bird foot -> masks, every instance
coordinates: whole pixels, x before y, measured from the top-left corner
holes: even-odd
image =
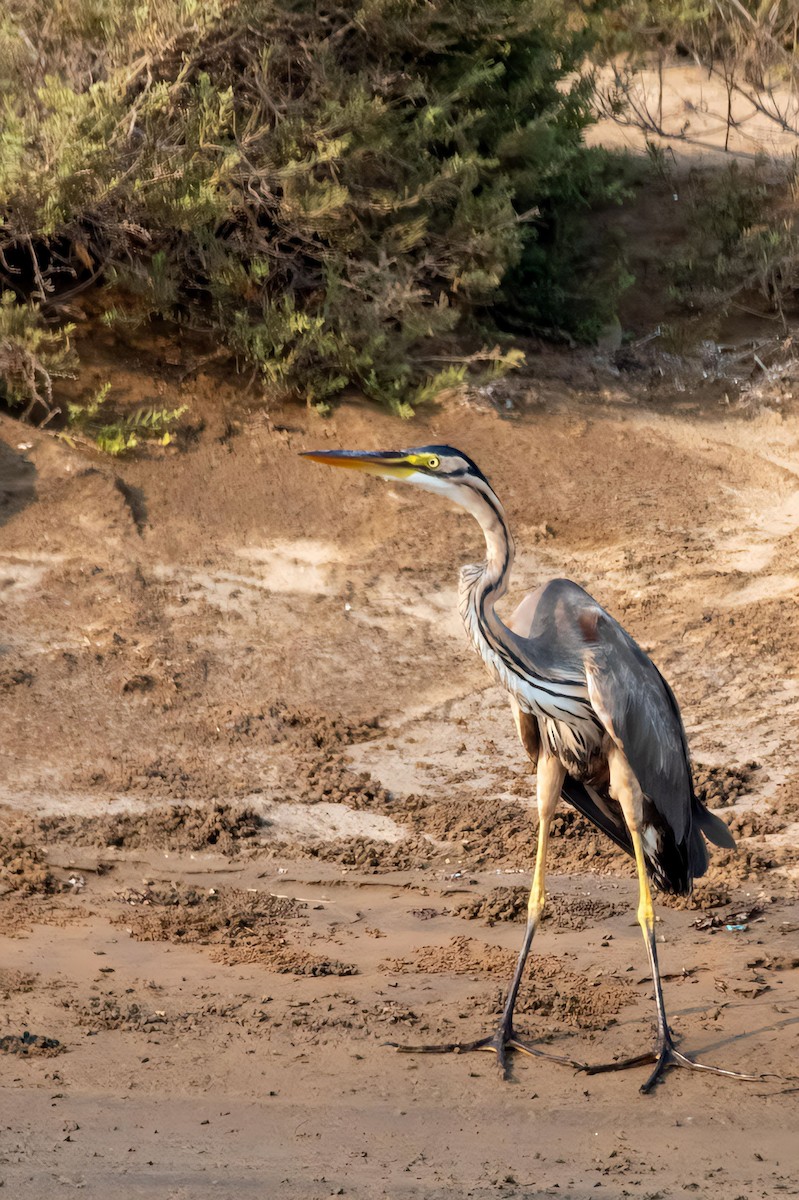
[[[545,1059],[580,1070],[586,1069],[585,1065],[567,1057],[550,1054],[535,1047],[517,1036],[512,1026],[503,1022],[493,1034],[473,1041],[425,1045],[402,1045],[392,1042],[384,1043],[402,1053],[438,1054],[453,1053],[457,1054],[475,1051],[487,1051],[496,1053],[498,1069],[502,1078],[507,1078],[509,1069],[508,1052],[513,1051]]]
[[[683,1067],[744,1081],[754,1082],[764,1080],[764,1076],[741,1073],[707,1064],[697,1061],[677,1050],[669,1036],[656,1049],[647,1053],[610,1063],[591,1065],[584,1068],[586,1074],[590,1075],[623,1070],[654,1062],[655,1068],[640,1089],[641,1094],[648,1094],[671,1067]]]

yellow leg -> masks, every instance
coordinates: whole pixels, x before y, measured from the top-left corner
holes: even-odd
[[[528,903],[528,919],[537,922],[545,908],[546,898],[545,875],[550,830],[551,814],[541,816],[537,841],[536,856],[533,878]]]
[[[537,762],[537,801],[539,824],[534,871],[528,903],[528,919],[525,940],[509,995],[509,1002],[511,1011],[515,1000],[522,973],[535,929],[545,906],[546,900],[545,876],[551,824],[560,796],[566,772],[559,760],[542,755]]]
[[[616,1062],[587,1068],[588,1075],[618,1070],[654,1062],[655,1068],[640,1089],[643,1094],[649,1093],[669,1067],[686,1067],[728,1077],[752,1081],[760,1080],[761,1076],[746,1075],[698,1062],[676,1049],[668,1024],[665,1009],[657,955],[654,913],[646,863],[640,833],[634,820],[629,820],[639,886],[639,897],[637,918],[643,934],[653,979],[657,1011],[657,1039],[654,1051]]]
[[[523,1041],[516,1035],[513,1025],[514,1008],[536,927],[545,905],[545,870],[551,820],[558,802],[566,771],[556,758],[543,757],[538,759],[537,780],[537,797],[539,816],[539,830],[533,879],[528,902],[528,914],[524,939],[499,1026],[494,1033],[472,1042],[422,1046],[399,1046],[394,1043],[387,1043],[402,1052],[439,1053],[484,1050],[496,1052],[499,1069],[504,1076],[507,1071],[507,1053],[511,1050],[549,1059],[583,1070],[585,1066],[568,1058],[547,1053]]]
[[[647,868],[640,835],[637,829],[632,829],[631,834],[634,850],[639,889],[639,900],[637,912],[637,918],[646,942],[653,936],[655,921]]]
[[[537,767],[537,800],[539,816],[539,826],[534,873],[528,903],[528,917],[524,940],[508,995],[503,1019],[511,1028],[513,1011],[535,930],[546,903],[545,874],[551,822],[558,802],[566,770],[556,758],[540,756]]]

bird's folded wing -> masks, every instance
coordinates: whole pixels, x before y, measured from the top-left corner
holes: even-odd
[[[585,670],[591,704],[610,736],[627,758],[642,791],[668,824],[678,844],[684,840],[691,821],[693,792],[686,738],[678,707],[669,687],[649,658],[619,624],[602,611],[597,619],[595,633],[585,658]]]

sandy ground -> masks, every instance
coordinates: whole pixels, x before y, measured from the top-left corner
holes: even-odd
[[[674,166],[689,165],[723,166],[733,158],[740,162],[791,159],[795,155],[799,120],[799,95],[776,76],[771,91],[758,92],[750,86],[745,77],[734,77],[729,95],[721,72],[709,74],[707,70],[681,60],[664,63],[659,71],[656,65],[631,70],[622,57],[614,67],[603,67],[598,74],[598,95],[605,100],[599,111],[611,111],[611,100],[620,98],[619,86],[626,94],[627,105],[615,118],[605,117],[587,131],[588,142],[640,152],[648,143],[660,149]]]
[[[580,357],[542,354],[512,392],[442,409],[407,426],[352,402],[327,420],[298,408],[248,413],[234,382],[115,350],[115,384],[133,400],[190,401],[193,426],[178,445],[119,463],[0,418],[0,703],[2,707],[0,958],[1,1183],[18,1200],[77,1190],[93,1198],[318,1197],[777,1197],[797,1193],[798,894],[799,413],[794,402],[725,404],[723,385],[674,394]],[[519,1059],[503,1085],[489,1056],[400,1056],[384,1043],[475,1037],[490,1028],[517,949],[533,847],[533,783],[504,700],[467,646],[454,606],[458,564],[480,556],[480,531],[434,498],[308,465],[295,452],[312,447],[453,442],[477,458],[505,501],[520,549],[509,605],[541,578],[564,574],[587,586],[637,637],[672,681],[685,713],[701,791],[739,835],[738,855],[718,853],[692,904],[660,904],[659,936],[672,1024],[683,1048],[715,1063],[768,1076],[755,1085],[675,1071],[649,1098],[638,1095],[641,1071],[592,1078],[543,1060]],[[551,905],[520,1002],[519,1027],[579,1062],[600,1062],[650,1045],[653,1008],[629,862],[565,810],[553,837]],[[96,346],[98,379],[110,363]]]

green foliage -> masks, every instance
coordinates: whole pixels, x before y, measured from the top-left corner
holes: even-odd
[[[10,0],[0,24],[0,213],[0,251],[27,264],[40,298],[102,276],[112,321],[136,321],[157,313],[205,329],[258,369],[269,388],[301,395],[321,408],[349,384],[400,413],[454,379],[428,377],[422,364],[429,348],[478,310],[484,322],[498,303],[503,324],[517,329],[560,328],[588,338],[608,319],[625,277],[612,253],[597,279],[584,274],[592,256],[590,210],[619,199],[619,187],[600,152],[585,150],[581,134],[591,119],[592,80],[581,68],[590,39],[583,4],[573,0],[366,0],[340,8],[310,0],[147,0]]]
[[[587,219],[588,214],[607,205],[623,203],[642,174],[632,159],[611,159],[600,150],[584,148],[574,154],[546,205],[553,218],[536,223],[530,236],[526,237],[519,263],[508,272],[493,309],[505,326],[520,333],[533,327],[554,336],[567,336],[588,343],[595,341],[617,318],[619,298],[634,280],[625,268],[624,245],[616,232]]]
[[[19,304],[11,293],[1,293],[0,298],[0,395],[11,406],[25,406],[26,415],[47,419],[63,410],[54,408],[52,382],[54,378],[75,378],[77,359],[70,340],[74,327],[70,325],[56,329],[46,325],[38,308]],[[118,455],[135,448],[144,439],[155,440],[163,446],[170,443],[174,426],[186,410],[182,407],[174,409],[142,408],[130,414],[115,414],[108,402],[112,384],[107,382],[85,403],[67,402],[64,408],[68,438],[70,431],[89,437],[105,452]]]
[[[690,305],[723,305],[741,291],[757,289],[769,305],[781,311],[784,296],[794,293],[799,283],[799,230],[796,218],[796,165],[776,171],[762,160],[744,168],[734,161],[721,171],[692,174],[682,189],[682,199],[687,211],[688,234],[679,254],[668,264],[674,298]],[[784,206],[787,215],[774,220],[773,211],[786,196],[790,199]]]
[[[92,439],[101,450],[113,456],[118,456],[136,448],[142,440],[156,441],[161,445],[168,445],[172,440],[171,430],[186,410],[185,406],[174,409],[141,408],[130,414],[113,416],[108,403],[112,385],[107,381],[90,400],[84,403],[67,403],[68,429]],[[63,436],[69,437],[69,432]]]
[[[619,3],[597,5],[591,19],[602,53],[610,59],[624,54],[632,62],[651,61],[653,52],[678,50],[706,64],[725,64],[739,72],[742,78],[763,85],[771,71],[785,79],[796,72],[798,66],[791,60],[795,54],[797,33],[795,0],[684,0],[623,0]]]
[[[37,306],[19,304],[12,293],[3,291],[0,295],[0,394],[10,406],[24,405],[28,416],[36,410],[39,420],[49,415],[52,408],[52,379],[58,377],[73,377],[77,361],[70,339],[75,327],[70,324],[57,329],[46,325]]]
[[[598,38],[593,55],[611,71],[612,83],[599,91],[598,102],[607,114],[658,138],[692,139],[689,115],[682,126],[664,109],[663,68],[679,61],[693,62],[723,87],[722,120],[726,120],[726,150],[731,131],[747,129],[748,113],[761,125],[770,120],[783,143],[787,135],[799,138],[799,66],[796,0],[624,0],[619,4],[600,4],[590,20]],[[799,193],[797,189],[797,141],[792,162],[757,160],[745,168],[734,161],[722,169],[691,172],[687,180],[674,180],[670,162],[655,142],[647,143],[654,169],[678,191],[686,218],[685,238],[667,267],[673,297],[693,309],[704,307],[719,310],[744,291],[755,301],[754,291],[784,318],[784,309],[795,308],[799,271]]]

